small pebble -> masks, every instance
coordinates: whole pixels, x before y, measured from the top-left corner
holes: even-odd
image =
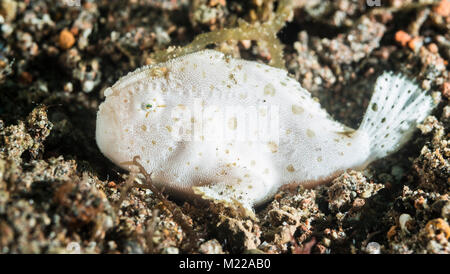
[[[375,242],[371,242],[367,244],[366,248],[366,252],[369,254],[380,254],[381,252],[381,247],[379,243]]]
[[[407,44],[412,38],[409,34],[404,31],[400,30],[396,32],[395,36],[395,40],[403,46],[406,46]]]
[[[162,250],[162,254],[179,254],[179,249],[175,247],[167,247]]]
[[[201,245],[199,249],[200,252],[204,254],[222,254],[223,252],[222,247],[219,242],[215,239],[213,239],[201,244]]]
[[[74,44],[76,40],[75,39],[72,33],[66,29],[65,29],[60,33],[59,38],[59,44],[60,48],[65,50],[71,48]]]
[[[67,82],[64,86],[64,91],[67,92],[72,92],[73,90],[73,84],[71,82]]]
[[[93,90],[95,83],[94,85],[94,81],[90,80],[88,80],[83,83],[83,91],[87,93],[91,92]]]

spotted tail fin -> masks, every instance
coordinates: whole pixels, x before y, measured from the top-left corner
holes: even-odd
[[[358,131],[364,131],[368,136],[370,140],[371,153],[370,162],[383,157],[396,151],[405,143],[410,139],[418,123],[422,122],[430,113],[436,105],[433,101],[432,97],[426,94],[417,84],[403,76],[394,74],[390,72],[385,72],[376,80],[375,90],[361,125]]]

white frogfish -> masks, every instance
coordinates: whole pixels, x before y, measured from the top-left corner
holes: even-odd
[[[410,138],[415,128],[434,108],[433,100],[413,82],[403,76],[385,72],[377,79],[373,96],[359,128],[354,130],[332,119],[299,83],[287,75],[287,71],[256,62],[232,58],[213,50],[203,50],[158,64],[140,68],[117,81],[113,86],[105,90],[106,99],[98,108],[96,130],[96,141],[102,153],[114,163],[126,169],[131,169],[130,160],[136,156],[140,156],[140,164],[151,174],[153,183],[175,195],[188,198],[201,197],[227,203],[240,203],[248,210],[270,199],[281,186],[310,186],[328,181],[348,169],[362,169],[372,162],[396,151]]]

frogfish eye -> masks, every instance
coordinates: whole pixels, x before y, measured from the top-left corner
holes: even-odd
[[[152,109],[153,105],[148,103],[142,103],[142,108],[143,110],[147,110],[147,111]]]

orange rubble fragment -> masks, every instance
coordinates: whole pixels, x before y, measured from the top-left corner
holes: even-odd
[[[446,17],[450,16],[450,0],[441,0],[439,4],[436,7],[435,5],[434,11],[438,14],[442,16]]]
[[[67,49],[71,48],[74,44],[75,42],[75,38],[74,36],[69,30],[65,29],[63,30],[62,30],[59,36],[59,45],[61,49]]]
[[[402,46],[406,46],[407,44],[412,38],[409,34],[402,30],[400,30],[396,32],[395,36],[395,40],[401,44]]]

